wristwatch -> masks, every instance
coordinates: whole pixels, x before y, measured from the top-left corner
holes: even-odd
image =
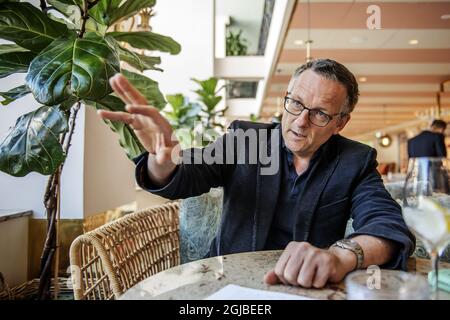
[[[351,239],[341,239],[343,240],[339,240],[332,245],[331,247],[332,247],[336,246],[340,248],[349,250],[353,252],[356,255],[357,261],[356,269],[361,269],[363,265],[364,259],[364,253],[360,245],[355,241]]]

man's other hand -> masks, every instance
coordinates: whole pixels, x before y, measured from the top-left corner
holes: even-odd
[[[333,247],[327,250],[317,248],[306,242],[290,242],[281,255],[276,265],[274,270],[269,271],[265,276],[264,281],[269,284],[273,284],[282,283],[288,285],[301,286],[307,288],[321,288],[325,286],[327,282],[339,282],[350,272],[355,269],[357,261],[356,256],[353,252],[343,249],[337,247]]]

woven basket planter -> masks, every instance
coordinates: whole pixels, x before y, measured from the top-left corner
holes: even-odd
[[[35,300],[38,292],[39,284],[39,279],[34,279],[32,280],[12,288],[9,288],[0,277],[0,295],[0,300]],[[68,287],[68,278],[61,277],[57,279],[59,288],[58,293],[58,300],[62,300],[73,299],[73,292],[72,288]],[[53,297],[55,289],[54,283],[55,283],[53,278],[50,290],[51,292],[51,296]]]

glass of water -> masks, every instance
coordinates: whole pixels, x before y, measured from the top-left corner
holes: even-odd
[[[408,174],[405,181],[402,200],[402,210],[404,219],[410,230],[419,238],[423,241],[427,250],[431,257],[432,266],[434,273],[438,275],[439,261],[439,257],[445,249],[450,241],[450,175],[448,170],[449,166],[448,160],[444,158],[411,158],[409,162]],[[436,275],[433,288],[433,299],[438,299],[438,278]]]
[[[430,298],[429,286],[426,277],[402,271],[392,270],[376,269],[372,272],[364,270],[355,271],[351,273],[346,277],[345,282],[347,294],[347,300],[426,300]]]

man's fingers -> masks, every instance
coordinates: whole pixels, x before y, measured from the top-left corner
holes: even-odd
[[[314,257],[317,253],[313,251],[310,251],[306,256],[303,261],[303,263],[297,277],[296,282],[303,287],[310,288],[317,268],[317,264],[315,262]]]
[[[126,106],[126,110],[131,113],[145,115],[143,116],[148,116],[153,118],[158,115],[159,117],[159,111],[158,109],[151,106],[145,105],[138,105],[132,104]]]
[[[131,84],[124,76],[120,74],[116,74],[115,76],[111,78],[111,85],[116,92],[125,98],[124,102],[128,104],[146,105],[147,102],[144,96],[133,86]]]
[[[283,276],[289,284],[294,285],[299,285],[298,281],[298,277],[301,269],[304,263],[304,257],[303,252],[299,251],[297,251],[295,255],[292,255],[290,259],[286,265],[285,268]]]
[[[290,252],[285,250],[280,257],[276,264],[274,271],[280,281],[284,284],[289,284],[289,282],[284,278],[284,274],[285,268],[290,258]]]
[[[138,115],[138,119],[135,124],[135,129],[139,129],[146,128],[157,131],[166,132],[171,132],[171,126],[164,117],[160,115],[159,110],[151,106],[145,105],[127,105],[126,108],[127,111],[132,114]],[[139,115],[144,116],[139,118]],[[168,139],[170,142],[170,137]]]
[[[119,121],[125,123],[125,124],[129,124],[133,122],[133,115],[129,113],[125,112],[118,111],[114,112],[106,110],[98,110],[97,113],[104,119],[114,121]]]
[[[272,271],[267,272],[264,277],[264,282],[268,284],[273,285],[280,283],[280,282],[274,270],[270,270]]]
[[[330,270],[329,266],[323,263],[320,263],[317,268],[317,270],[314,276],[313,283],[312,281],[312,286],[315,288],[323,288],[327,282],[330,274]]]
[[[124,91],[122,89],[118,83],[117,79],[116,81],[118,75],[116,73],[116,75],[110,78],[109,81],[112,88],[117,95],[124,103],[128,104],[132,104],[132,101],[126,96]]]

